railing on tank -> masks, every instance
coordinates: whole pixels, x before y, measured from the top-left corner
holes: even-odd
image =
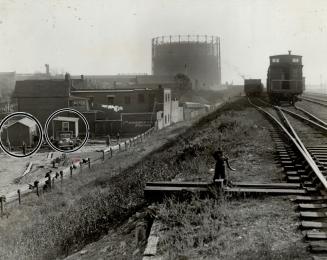
[[[216,44],[220,41],[219,37],[215,36],[203,35],[171,35],[167,36],[162,36],[156,37],[152,39],[153,44],[156,45],[171,43],[180,43],[191,42],[208,43],[212,43]]]

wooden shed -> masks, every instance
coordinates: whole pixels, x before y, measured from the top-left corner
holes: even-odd
[[[38,132],[37,125],[35,121],[27,117],[25,117],[4,127],[1,133],[2,142],[3,142],[6,146],[9,139],[10,146],[13,147],[21,147],[24,141],[27,146],[33,146],[33,138],[34,136],[38,136]]]

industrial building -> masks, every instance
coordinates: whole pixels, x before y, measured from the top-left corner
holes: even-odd
[[[44,127],[47,118],[55,111],[62,108],[73,108],[81,112],[86,118],[89,124],[91,136],[101,136],[109,134],[115,135],[118,131],[123,136],[133,135],[144,131],[153,126],[160,128],[168,126],[183,119],[183,114],[177,100],[172,98],[172,93],[170,88],[163,87],[163,85],[145,84],[151,88],[141,88],[144,84],[140,85],[136,84],[129,88],[112,89],[104,88],[99,89],[95,88],[88,89],[84,78],[76,79],[71,79],[69,75],[66,75],[65,79],[35,80],[31,80],[17,81],[14,96],[16,98],[18,106],[18,111],[23,111],[34,115]],[[80,129],[79,134],[83,136],[86,129],[82,119],[78,123]],[[72,113],[66,112],[60,116],[69,117],[75,117]],[[52,131],[48,129],[48,133],[53,135]]]
[[[14,97],[16,99],[18,111],[21,111],[29,113],[37,117],[37,118],[44,127],[46,121],[50,114],[59,109],[63,108],[72,107],[78,110],[88,110],[88,103],[86,99],[82,97],[75,97],[70,94],[70,91],[72,87],[72,81],[67,74],[65,79],[32,80],[17,81],[15,86]]]
[[[180,35],[176,36],[165,36],[157,37],[152,39],[152,75],[173,75],[182,74],[186,75],[194,81],[194,88],[199,89],[218,89],[221,84],[221,72],[220,49],[220,38],[215,36],[199,35]]]
[[[71,91],[72,95],[88,99],[90,110],[97,111],[96,117],[94,119],[88,118],[91,131],[100,136],[110,133],[114,134],[118,132],[122,133],[124,135],[130,135],[142,132],[157,124],[163,127],[170,125],[172,122],[172,106],[171,89],[161,87],[160,85],[155,88],[114,89],[75,89]],[[159,112],[161,116],[157,116]]]

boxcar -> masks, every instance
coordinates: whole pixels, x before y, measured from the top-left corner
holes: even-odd
[[[280,55],[270,56],[270,65],[268,69],[267,78],[267,93],[270,99],[273,103],[278,104],[282,101],[287,101],[293,104],[297,101],[299,95],[303,93],[304,87],[304,79],[302,73],[302,56],[296,55],[292,55],[289,50],[289,54],[284,55]]]
[[[263,84],[261,83],[261,79],[245,79],[244,82],[244,91],[247,97],[248,96],[258,96],[262,95],[263,89]]]

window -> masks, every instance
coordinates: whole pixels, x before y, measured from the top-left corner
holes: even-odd
[[[129,105],[130,103],[131,105],[131,97],[130,96],[126,96],[124,97],[125,101],[125,104]]]
[[[144,98],[144,94],[138,94],[138,103],[144,103],[145,99]]]
[[[69,122],[62,122],[62,131],[69,131]]]
[[[278,63],[279,62],[279,58],[272,58],[272,63]]]
[[[165,124],[167,124],[167,115],[165,115]]]
[[[292,58],[292,62],[295,63],[299,63],[299,58]]]
[[[107,101],[108,105],[114,105],[114,96],[107,96]]]

